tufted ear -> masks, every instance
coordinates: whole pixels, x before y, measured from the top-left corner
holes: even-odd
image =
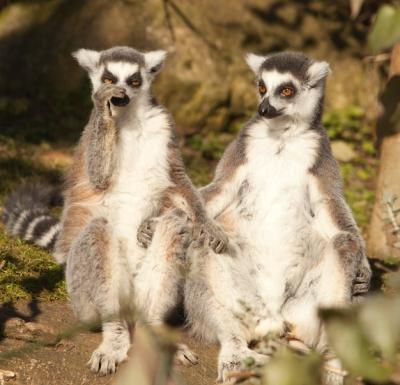
[[[159,73],[161,70],[163,66],[165,60],[167,56],[167,52],[163,50],[158,50],[154,51],[151,51],[144,54],[145,65],[146,69],[149,73],[154,75]]]
[[[80,66],[84,68],[87,72],[92,72],[97,66],[99,62],[100,56],[100,52],[94,50],[84,49],[80,49],[72,53],[72,55],[78,62]]]
[[[252,69],[254,73],[258,74],[259,71],[261,66],[265,60],[267,58],[266,57],[258,55],[252,53],[248,53],[245,57],[245,59],[250,68]]]
[[[331,71],[329,63],[328,63],[324,61],[319,62],[317,61],[312,63],[308,69],[308,72],[307,72],[310,84],[311,87],[316,86],[321,80],[325,80]]]

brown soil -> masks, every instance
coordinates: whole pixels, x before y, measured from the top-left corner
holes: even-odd
[[[8,353],[19,350],[19,354],[9,359],[0,361],[0,369],[15,372],[17,378],[8,380],[5,384],[16,385],[82,385],[97,384],[95,385],[115,384],[115,375],[100,377],[91,373],[85,365],[93,351],[101,341],[101,333],[82,331],[70,338],[66,338],[55,344],[54,340],[56,335],[67,330],[72,330],[76,328],[77,322],[67,302],[63,301],[55,302],[41,302],[19,303],[15,305],[3,305],[0,309],[0,353]],[[184,342],[199,355],[200,363],[191,367],[178,367],[177,371],[181,374],[189,385],[203,385],[214,384],[217,375],[216,366],[217,347],[201,345],[186,335],[182,335]],[[36,346],[34,340],[47,341],[47,346]]]

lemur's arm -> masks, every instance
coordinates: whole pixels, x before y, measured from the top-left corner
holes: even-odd
[[[357,266],[353,289],[353,294],[361,294],[368,291],[371,275],[371,271],[367,257],[365,253],[365,245],[359,230],[355,222],[350,209],[343,197],[343,186],[338,166],[332,155],[328,140],[324,135],[321,139],[319,156],[315,164],[310,171],[310,184],[309,182],[310,193],[311,209],[314,216],[314,222],[316,230],[325,238],[333,241],[339,252],[349,258],[355,258]]]
[[[175,207],[179,208],[185,212],[193,222],[194,230],[193,236],[195,239],[205,235],[209,235],[209,243],[211,247],[215,252],[220,253],[224,252],[228,243],[228,238],[222,229],[212,220],[210,220],[204,207],[204,203],[200,195],[196,190],[185,171],[184,166],[177,144],[177,140],[172,140],[169,147],[169,152],[168,156],[170,169],[170,177],[174,185],[168,189],[167,195]]]
[[[94,110],[92,117],[92,123],[88,134],[89,138],[86,158],[87,170],[90,182],[99,190],[105,190],[110,186],[112,177],[114,171],[116,155],[116,142],[117,130],[109,105],[109,100],[113,97],[123,97],[125,91],[120,87],[114,85],[104,84],[93,94]]]
[[[240,137],[230,144],[226,150],[222,158],[218,164],[213,181],[208,185],[200,189],[200,193],[206,205],[207,212],[211,218],[215,218],[223,212],[235,199],[238,195],[243,182],[243,177],[241,171],[241,167],[245,160],[243,141],[243,137]]]
[[[226,210],[234,200],[240,190],[240,182],[239,178],[231,177],[233,178],[229,180],[213,181],[208,185],[200,189],[199,191],[205,203],[208,215],[212,218],[216,218]]]

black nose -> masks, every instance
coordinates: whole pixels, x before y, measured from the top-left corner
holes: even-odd
[[[270,104],[268,98],[267,98],[263,100],[259,106],[258,113],[262,116],[268,118],[273,118],[280,115],[280,112],[274,107]]]
[[[116,106],[120,107],[125,106],[130,102],[130,98],[126,95],[123,96],[125,97],[120,98],[116,97],[112,97],[111,100],[110,100],[113,105]]]

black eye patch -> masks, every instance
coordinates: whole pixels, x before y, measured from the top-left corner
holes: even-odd
[[[142,80],[141,73],[139,72],[137,72],[127,78],[126,81],[126,83],[130,86],[135,88],[140,86],[142,84]]]
[[[297,89],[295,85],[291,82],[287,82],[282,84],[276,89],[275,94],[278,96],[289,98],[294,97],[297,93]],[[290,91],[291,89],[291,94],[289,95],[284,95],[285,91],[289,89]]]
[[[105,79],[107,79],[111,80],[113,84],[117,83],[118,79],[115,75],[114,75],[106,68],[103,73],[101,79],[103,83]]]

